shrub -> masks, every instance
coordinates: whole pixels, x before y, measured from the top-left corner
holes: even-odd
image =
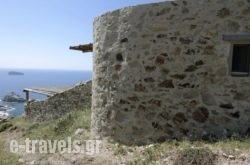
[[[9,128],[13,126],[12,124],[8,123],[4,123],[0,125],[0,132],[2,132]]]
[[[213,154],[211,150],[207,148],[186,148],[186,149],[179,151],[179,152],[176,159],[174,163],[174,165],[214,165],[215,163],[215,158],[216,160],[215,154]]]

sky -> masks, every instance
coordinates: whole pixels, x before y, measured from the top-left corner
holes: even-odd
[[[139,4],[150,3],[159,1],[161,0],[110,0],[106,1],[102,0],[5,0],[7,1],[2,0],[0,7],[0,68],[43,69],[70,70],[92,70],[92,53],[82,53],[78,51],[69,50],[69,46],[92,43],[93,22],[94,18],[106,12],[128,6],[133,6]]]

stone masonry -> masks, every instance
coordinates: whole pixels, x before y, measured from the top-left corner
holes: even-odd
[[[92,134],[104,137],[110,137],[115,140],[128,144],[142,144],[154,141],[162,141],[169,138],[178,138],[199,139],[211,135],[218,137],[230,136],[234,134],[245,134],[250,132],[250,77],[233,77],[230,73],[230,53],[232,43],[222,40],[222,33],[250,33],[250,0],[176,0],[125,8],[107,13],[96,18],[94,22],[94,37],[93,50],[94,56],[92,100]]]
[[[35,121],[44,121],[56,119],[72,111],[81,109],[84,110],[84,107],[91,106],[91,95],[92,83],[93,82],[89,81],[88,82],[77,85],[71,89],[70,89],[66,91],[55,95],[43,101],[30,101],[26,103],[25,110],[25,117],[28,119]]]

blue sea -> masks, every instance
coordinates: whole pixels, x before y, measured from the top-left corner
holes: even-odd
[[[92,79],[92,72],[90,71],[73,71],[51,70],[38,70],[18,69],[0,69],[0,106],[4,106],[8,109],[7,112],[10,116],[19,116],[23,114],[24,110],[24,104],[22,103],[10,103],[2,101],[4,96],[12,92],[14,92],[24,98],[25,98],[25,94],[23,91],[24,88],[31,87],[38,87],[61,86],[72,86],[78,84],[78,83],[87,81]],[[44,99],[47,97],[42,95],[30,93],[30,99]],[[9,70],[10,71],[15,71],[24,73],[24,75],[8,75]]]

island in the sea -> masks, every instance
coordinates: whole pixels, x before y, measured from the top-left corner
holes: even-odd
[[[15,71],[10,71],[9,70],[8,75],[24,75],[24,73]]]
[[[13,102],[22,103],[26,101],[26,100],[14,92],[12,92],[4,96],[3,101],[8,102]]]

